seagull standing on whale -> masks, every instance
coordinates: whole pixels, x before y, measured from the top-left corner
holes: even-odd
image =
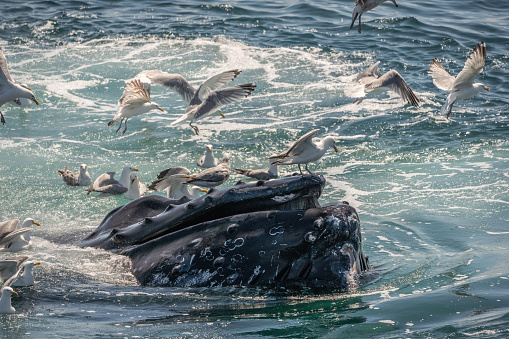
[[[433,79],[433,83],[440,89],[452,92],[448,96],[446,102],[442,107],[440,113],[444,115],[447,111],[447,119],[450,116],[454,103],[474,96],[483,90],[490,91],[490,88],[481,83],[473,83],[475,78],[483,69],[486,59],[486,44],[483,40],[481,44],[477,44],[468,58],[462,71],[455,77],[449,74],[443,67],[437,58],[433,59],[430,64],[428,73]]]
[[[271,161],[271,164],[276,165],[284,165],[297,164],[301,175],[303,175],[300,165],[305,163],[305,168],[310,174],[314,174],[308,169],[308,163],[313,162],[321,158],[330,147],[333,147],[337,154],[338,151],[333,138],[329,136],[325,137],[319,142],[315,144],[312,140],[313,136],[320,130],[318,128],[307,133],[300,138],[287,150],[279,154],[269,157],[269,159],[278,159]]]
[[[183,184],[191,184],[202,187],[207,187],[209,188],[218,186],[225,182],[229,178],[230,172],[230,153],[224,153],[222,161],[219,165],[215,167],[209,168],[197,174],[191,175],[180,175],[180,177],[188,179]]]

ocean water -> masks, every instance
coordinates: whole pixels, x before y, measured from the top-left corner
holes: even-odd
[[[509,89],[509,3],[486,1],[400,1],[397,9],[390,1],[363,15],[362,35],[349,28],[354,1],[310,0],[204,2],[194,1],[1,1],[0,48],[6,55],[13,79],[30,86],[41,104],[23,108],[6,104],[1,108],[7,122],[0,130],[0,220],[33,217],[42,225],[33,231],[33,248],[20,252],[44,263],[35,269],[36,285],[17,289],[19,296],[12,299],[17,314],[0,316],[0,338],[91,337],[162,338],[205,338],[472,337],[509,337]],[[78,248],[72,244],[95,229],[110,210],[129,201],[120,196],[101,198],[86,195],[83,188],[66,186],[55,170],[86,163],[93,178],[106,171],[120,172],[124,165],[137,166],[143,182],[151,182],[160,170],[181,165],[198,172],[195,162],[210,142],[217,156],[229,150],[233,167],[259,168],[268,166],[267,157],[288,147],[299,136],[318,127],[318,137],[333,135],[341,152],[330,151],[310,168],[328,179],[320,202],[348,201],[360,215],[365,252],[373,266],[361,284],[344,293],[282,297],[242,288],[191,289],[140,287],[130,273],[128,259],[100,250]],[[226,120],[216,115],[199,124],[201,135],[195,136],[187,125],[169,126],[186,108],[177,94],[153,86],[151,98],[168,112],[156,111],[131,119],[125,136],[106,126],[114,114],[125,81],[144,69],[158,69],[183,75],[195,85],[214,74],[236,68],[243,71],[232,84],[257,83],[256,91],[247,100],[223,108]],[[483,39],[487,43],[487,62],[477,79],[492,89],[455,105],[449,121],[438,113],[448,94],[436,88],[427,74],[428,63],[436,56],[453,75],[459,73],[472,48]],[[360,105],[352,104],[351,89],[356,74],[379,59],[381,71],[398,70],[423,104],[418,108],[404,104],[396,94],[368,95]],[[233,175],[223,186],[234,184],[241,176]],[[292,173],[296,168],[284,167],[282,173]],[[0,259],[13,254],[0,253]]]

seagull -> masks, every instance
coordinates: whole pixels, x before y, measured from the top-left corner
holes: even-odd
[[[14,104],[23,107],[31,106],[32,101],[30,99],[24,98],[18,98],[9,102],[12,104]],[[22,87],[31,91],[31,88],[27,86],[29,85],[23,84],[18,84]]]
[[[379,61],[366,69],[358,75],[355,81],[358,82],[364,86],[364,90],[375,93],[391,90],[399,94],[403,100],[415,106],[419,106],[419,101],[400,74],[396,70],[391,70],[382,75],[380,73],[378,69]],[[360,104],[363,99],[356,99],[354,103]]]
[[[140,198],[142,196],[146,195],[147,191],[147,188],[135,172],[134,172],[130,174],[130,179],[128,189],[126,193],[124,195],[125,198],[133,200],[136,199]]]
[[[19,251],[28,248],[31,244],[30,233],[32,225],[40,226],[40,224],[31,218],[26,218],[20,226],[19,224],[20,220],[16,219],[8,220],[0,223],[0,251]]]
[[[15,309],[12,307],[11,300],[11,296],[14,295],[18,295],[11,287],[7,286],[8,287],[3,287],[0,291],[1,296],[0,299],[0,314],[10,314],[15,313]]]
[[[221,89],[220,87],[230,82],[240,74],[241,70],[235,69],[213,76],[204,82],[196,89],[182,76],[178,74],[172,74],[158,70],[145,70],[139,73],[135,78],[149,81],[167,88],[178,93],[189,105],[182,116],[172,123],[172,125],[176,124],[182,121],[189,121],[189,125],[198,136],[199,128],[191,123],[197,120],[202,119],[217,112],[224,118],[225,116],[221,113],[220,108],[225,105],[240,101],[251,94],[257,85],[247,84]]]
[[[107,172],[100,175],[92,184],[87,190],[88,194],[94,191],[97,192],[117,195],[127,192],[129,185],[129,180],[130,172],[135,171],[139,171],[139,169],[128,166],[125,166],[122,171],[121,176],[119,181],[113,178],[117,172]]]
[[[164,110],[156,103],[150,101],[150,84],[144,84],[138,79],[134,79],[126,84],[124,92],[118,103],[119,108],[116,114],[112,120],[108,122],[108,126],[113,126],[117,120],[121,119],[119,128],[115,132],[119,131],[125,118],[125,127],[122,134],[125,134],[127,127],[127,122],[129,118],[146,113],[154,109],[158,109],[164,112]]]
[[[16,219],[8,220],[0,223],[0,251],[6,251],[13,252],[22,250],[28,248],[31,244],[30,233],[32,225],[40,226],[40,224],[31,218],[27,218],[19,225],[20,220]]]
[[[275,165],[283,165],[298,164],[299,170],[302,176],[303,175],[300,164],[305,164],[305,168],[310,174],[314,174],[308,169],[307,165],[309,162],[313,162],[321,158],[330,147],[333,147],[336,152],[339,152],[332,137],[326,137],[316,144],[312,142],[312,138],[320,129],[315,129],[305,134],[299,139],[286,151],[276,155],[269,157],[269,159],[279,159],[270,162]]]
[[[482,71],[485,64],[486,56],[486,44],[483,40],[480,45],[476,45],[465,63],[465,65],[461,72],[455,77],[449,74],[443,67],[437,58],[433,59],[430,64],[428,74],[432,76],[434,84],[440,89],[452,92],[448,96],[446,102],[442,107],[440,113],[444,115],[447,111],[447,118],[449,118],[454,103],[474,96],[483,90],[490,91],[490,88],[481,83],[473,83],[476,76]]]
[[[268,180],[277,178],[279,176],[278,169],[278,165],[274,164],[271,164],[268,170],[264,169],[247,170],[245,169],[234,169],[235,172],[255,179],[267,181]]]
[[[19,256],[10,258],[0,261],[0,281],[3,282],[3,286],[23,287],[35,285],[34,284],[33,267],[42,263],[40,262],[26,261],[29,256]]]
[[[216,159],[213,154],[212,149],[212,145],[208,144],[210,145],[206,145],[206,149],[205,154],[201,156],[197,162],[197,165],[200,167],[209,168],[217,166],[219,163],[219,159]]]
[[[358,16],[359,20],[358,31],[358,33],[361,33],[361,18],[362,14],[368,11],[373,9],[379,5],[386,1],[392,1],[397,8],[399,6],[398,5],[395,0],[356,0],[354,6],[355,6],[352,13],[352,22],[350,28],[351,30]]]
[[[230,170],[230,153],[224,153],[222,161],[219,165],[215,167],[209,168],[197,174],[191,175],[180,175],[180,177],[188,179],[183,184],[193,184],[197,186],[204,187],[215,187],[222,184],[229,178]]]
[[[30,89],[26,86],[22,86],[18,84],[12,79],[8,70],[6,58],[3,52],[0,49],[0,107],[6,103],[12,101],[14,101],[19,98],[24,98],[29,99],[33,101],[39,106],[39,103]],[[0,110],[0,122],[5,125],[6,122],[3,115]]]
[[[153,190],[160,191],[167,189],[167,197],[173,199],[177,200],[185,196],[192,200],[200,196],[200,192],[207,193],[208,191],[204,189],[197,187],[192,187],[189,191],[188,185],[183,183],[188,180],[179,176],[182,175],[189,175],[190,171],[186,168],[182,167],[176,167],[172,168],[169,168],[161,172],[157,175],[157,179],[149,185],[149,189]]]
[[[67,164],[65,167],[65,170],[57,170],[57,171],[67,185],[74,186],[89,186],[92,182],[91,177],[87,170],[87,164],[81,164],[79,172],[72,172]]]

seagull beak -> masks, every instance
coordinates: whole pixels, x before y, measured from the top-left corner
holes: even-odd
[[[225,118],[225,115],[222,113],[220,113],[221,117],[224,118]]]
[[[18,293],[16,291],[12,291],[12,294],[18,296]]]
[[[163,109],[159,107],[158,109],[163,112],[164,112],[164,109]]]
[[[487,91],[490,91],[490,88],[486,86],[483,88]]]
[[[38,103],[37,99],[33,98],[35,99],[31,99],[38,105],[39,105],[39,101]]]
[[[26,86],[25,86],[28,90],[32,91],[30,87]]]
[[[37,222],[32,223],[37,226],[40,226],[40,224],[41,223]]]
[[[212,147],[207,147],[208,151],[211,152],[212,152]]]
[[[204,193],[208,193],[208,190],[204,189],[200,189],[200,191]]]
[[[139,169],[135,168],[131,171],[139,171]]]
[[[333,147],[336,153],[338,153],[338,149],[334,144]]]
[[[135,179],[133,177],[131,180],[131,183],[134,183]]]
[[[41,265],[41,262],[35,262],[34,265]]]

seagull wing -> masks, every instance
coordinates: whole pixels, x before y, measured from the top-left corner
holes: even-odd
[[[380,77],[380,73],[378,67],[379,63],[380,65],[380,60],[374,64],[365,69],[365,70],[358,75],[355,81],[365,84],[370,83],[377,78]]]
[[[138,74],[135,78],[146,77],[153,83],[160,85],[168,89],[176,92],[188,103],[190,103],[196,92],[196,90],[185,78],[178,74],[172,74],[158,70],[144,70]]]
[[[486,58],[486,45],[484,41],[479,45],[478,43],[473,50],[470,56],[467,60],[463,69],[457,76],[454,82],[453,86],[453,90],[456,90],[467,86],[467,87],[472,85],[475,78],[482,70],[484,66]]]
[[[198,98],[202,101],[212,92],[224,85],[230,82],[239,75],[241,71],[237,69],[227,71],[211,77],[201,84],[198,90]]]
[[[20,221],[19,219],[12,219],[0,223],[0,241],[7,236],[7,235],[15,230]]]
[[[455,80],[455,77],[449,74],[443,67],[436,57],[430,62],[428,74],[433,77],[433,84],[440,89],[448,91],[452,91]]]
[[[275,159],[273,158],[283,159],[290,156],[296,156],[302,153],[302,151],[306,148],[305,145],[312,145],[315,147],[317,147],[313,144],[312,139],[314,136],[319,130],[320,129],[316,129],[309,132],[304,135],[293,144],[288,150],[277,155],[272,155],[274,156],[269,157],[269,159]]]
[[[158,179],[154,181],[150,184],[148,188],[152,190],[161,191],[170,186],[172,186],[178,183],[182,184],[187,179],[183,179],[180,175],[186,175],[190,174],[189,169],[182,167],[176,167],[174,168],[169,168],[159,173],[157,176]]]
[[[373,89],[381,87],[386,87],[397,93],[407,102],[415,106],[419,106],[419,101],[415,95],[409,87],[403,78],[398,72],[394,70],[390,70],[365,88],[369,89]]]
[[[218,185],[226,181],[229,177],[230,170],[223,166],[219,165],[219,166],[208,169],[195,175],[190,176],[191,180],[189,180],[185,183],[192,183],[198,181],[208,182],[213,183],[219,183]]]
[[[196,109],[193,120],[197,120],[213,113],[220,109],[222,107],[228,104],[241,101],[252,93],[257,85],[249,84],[241,85],[227,88],[211,92],[201,104],[196,107]]]
[[[124,93],[118,102],[120,106],[133,105],[141,105],[145,103],[150,102],[150,87],[145,88],[143,83],[139,79],[135,79],[126,84]]]
[[[0,70],[1,68],[0,75],[0,82],[13,82],[13,81],[8,70],[6,57],[5,57],[4,53],[0,50]]]
[[[11,284],[7,285],[7,281],[16,274],[24,261],[28,259],[28,256],[16,256],[18,257],[13,257],[5,259],[0,261],[0,283],[3,282],[5,287]]]
[[[27,227],[25,228],[23,228],[17,229],[11,232],[1,239],[0,240],[0,247],[3,246],[5,246],[10,243],[13,239],[17,238],[26,233],[31,231],[31,228]]]

